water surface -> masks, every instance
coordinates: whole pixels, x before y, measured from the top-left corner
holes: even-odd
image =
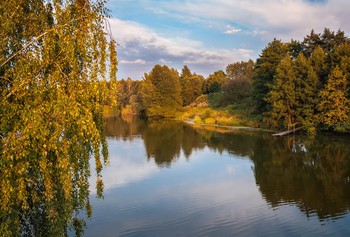
[[[123,120],[119,118],[108,118],[106,127],[110,152],[110,166],[103,170],[103,180],[105,184],[104,199],[96,199],[92,193],[93,217],[87,224],[86,236],[350,236],[350,154],[349,137],[319,136],[312,138],[297,136],[274,138],[268,133],[235,132],[223,133],[194,128],[181,122],[169,121],[147,122],[135,119]]]

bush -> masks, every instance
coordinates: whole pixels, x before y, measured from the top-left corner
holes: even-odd
[[[241,120],[236,117],[232,116],[228,117],[218,117],[217,120],[217,124],[224,126],[236,126],[241,125]]]
[[[126,107],[122,109],[122,115],[125,116],[131,116],[135,115],[135,114],[130,105],[127,105]]]
[[[204,121],[205,124],[215,124],[216,122],[217,121],[213,118],[209,117],[210,118],[206,118]]]
[[[197,124],[202,124],[203,122],[200,116],[195,116],[193,122]]]

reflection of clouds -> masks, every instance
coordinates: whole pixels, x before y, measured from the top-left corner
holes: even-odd
[[[231,165],[230,164],[227,168],[227,172],[229,175],[233,175],[235,172],[235,167]]]
[[[136,196],[131,185],[107,193],[105,197],[105,203],[100,203],[100,209],[94,211],[100,224],[89,227],[87,236],[95,236],[99,233],[111,236],[140,236],[152,233],[152,236],[269,236],[272,229],[279,233],[283,233],[283,229],[298,226],[306,230],[306,223],[295,207],[288,206],[288,208],[279,207],[279,211],[284,215],[279,215],[266,204],[255,184],[255,180],[252,174],[250,160],[234,159],[225,152],[221,154],[206,149],[192,154],[189,162],[181,155],[178,162],[173,164],[170,169],[165,169],[150,177],[151,186],[139,179],[139,187],[147,187],[146,189],[138,189]]]
[[[104,183],[104,190],[120,187],[132,182],[138,181],[150,176],[155,173],[159,170],[158,166],[152,161],[147,161],[141,139],[136,139],[131,143],[127,142],[116,141],[112,139],[108,141],[109,146],[110,158],[110,165],[106,167],[102,170],[102,179]],[[92,175],[90,179],[90,190],[92,193],[96,193],[95,183],[96,185],[96,175]],[[92,170],[92,174],[94,169],[94,164],[91,164]],[[93,158],[91,162],[93,163]]]

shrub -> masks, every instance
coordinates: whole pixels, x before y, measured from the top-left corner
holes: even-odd
[[[200,116],[195,116],[193,122],[197,124],[202,124],[203,122]]]
[[[213,118],[209,117],[210,118],[206,118],[204,121],[205,124],[215,124],[216,122],[217,121]]]

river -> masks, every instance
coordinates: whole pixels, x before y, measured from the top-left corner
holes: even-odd
[[[103,169],[104,199],[95,198],[94,188],[95,178],[91,178],[91,201],[93,208],[92,218],[87,221],[87,228],[83,236],[250,236],[350,236],[350,152],[349,137],[343,136],[318,135],[312,138],[300,135],[276,138],[267,133],[222,130],[195,128],[182,122],[170,121],[146,122],[142,120],[129,118],[125,120],[115,117],[106,118],[106,132],[110,156],[110,165]]]

